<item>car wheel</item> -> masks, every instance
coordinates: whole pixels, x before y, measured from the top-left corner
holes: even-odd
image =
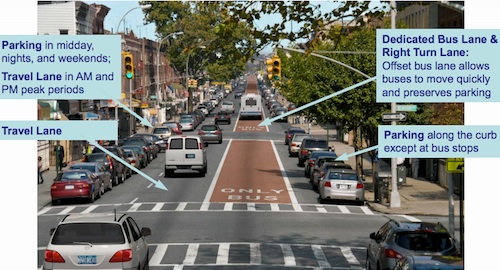
[[[120,181],[120,183],[124,183],[126,179],[126,172],[124,171],[122,171]]]
[[[222,137],[218,142],[218,144],[222,144]]]
[[[108,187],[108,191],[111,191],[113,188],[113,183],[111,178],[110,177],[110,182]]]
[[[114,184],[116,187],[119,183],[119,179],[118,175],[115,174],[114,180]]]
[[[368,256],[368,253],[367,253],[365,265],[365,269],[367,270],[371,270],[371,267]]]
[[[59,201],[57,200],[52,200],[52,205],[54,206],[58,205]]]
[[[325,201],[321,196],[320,192],[318,198],[320,204],[323,204]]]
[[[90,196],[89,201],[90,203],[94,203],[95,201],[95,195],[93,191]]]

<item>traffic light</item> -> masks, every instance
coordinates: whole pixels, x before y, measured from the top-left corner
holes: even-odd
[[[189,79],[191,80],[188,80],[188,87],[191,87],[196,88],[197,86],[197,80],[193,79]]]
[[[127,79],[133,79],[134,77],[134,72],[133,57],[132,53],[128,52],[123,52],[124,65],[125,69],[125,75]]]
[[[271,80],[273,79],[273,60],[271,59],[266,59],[266,60],[268,79]]]
[[[272,60],[272,67],[273,75],[273,79],[279,81],[277,80],[281,80],[281,60],[278,56],[274,56]]]

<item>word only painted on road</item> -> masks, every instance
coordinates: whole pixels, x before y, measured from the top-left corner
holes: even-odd
[[[244,200],[254,200],[277,201],[279,197],[275,195],[281,194],[284,190],[278,189],[271,189],[268,191],[264,191],[261,189],[254,189],[250,188],[250,189],[241,188],[237,189],[233,188],[222,188],[221,192],[228,194],[228,200],[237,200],[235,201]],[[272,195],[265,195],[270,194]]]

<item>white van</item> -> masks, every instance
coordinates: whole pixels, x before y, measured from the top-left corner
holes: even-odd
[[[261,120],[263,116],[262,114],[263,112],[261,101],[262,99],[260,95],[252,93],[247,93],[249,94],[244,94],[241,98],[241,106],[239,115],[239,119],[248,119],[252,118]]]
[[[175,170],[180,169],[194,170],[199,172],[203,177],[207,172],[207,163],[206,150],[203,148],[207,145],[199,135],[173,135],[168,138],[165,153],[165,162],[164,177],[174,176]]]

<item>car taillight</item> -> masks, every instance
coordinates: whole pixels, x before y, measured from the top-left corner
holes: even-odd
[[[221,134],[221,131],[218,130],[213,133],[215,134]]]
[[[296,143],[292,143],[291,146],[295,146],[294,147],[298,145]]]
[[[59,263],[64,263],[65,261],[59,252],[52,250],[45,250],[44,255],[44,259],[46,262]]]
[[[324,183],[325,188],[326,187],[331,187],[331,182],[327,181]]]
[[[137,162],[135,160],[131,160],[131,164],[135,164]]]
[[[308,150],[303,150],[300,152],[304,155],[307,155],[308,154]]]
[[[127,262],[132,260],[132,251],[131,249],[127,249],[125,250],[121,250],[116,252],[109,261],[110,262]]]
[[[82,184],[81,183],[80,188],[86,188],[90,187],[90,185],[86,183]]]
[[[199,143],[199,149],[203,149],[203,147],[202,143]]]
[[[313,160],[309,160],[309,164],[312,165],[316,162]]]
[[[112,159],[108,156],[108,161],[110,165],[110,170],[112,171],[114,166],[113,165]]]
[[[385,251],[385,256],[389,258],[401,259],[403,256],[397,252],[392,249],[388,248],[385,248],[384,253]]]
[[[169,145],[170,144],[166,143],[165,148],[166,149],[168,149]]]
[[[206,133],[201,130],[199,130],[198,135],[203,135]]]
[[[361,183],[357,183],[356,188],[357,189],[362,189],[363,188],[363,184]]]
[[[286,136],[288,139],[292,137],[290,136],[292,135],[288,134]]]
[[[218,116],[217,114],[215,118],[217,119],[220,118],[219,114]]]

